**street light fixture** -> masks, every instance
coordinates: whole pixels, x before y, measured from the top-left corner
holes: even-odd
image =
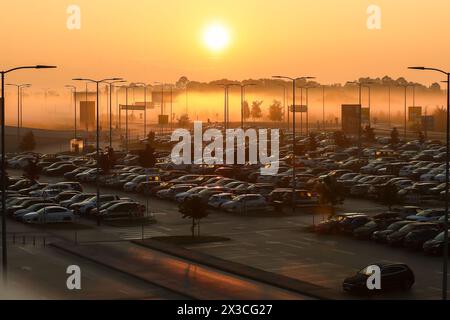
[[[94,83],[96,84],[96,142],[96,165],[97,169],[96,176],[96,197],[97,217],[97,225],[100,225],[100,189],[99,185],[100,163],[100,143],[99,120],[99,84],[109,81],[115,81],[124,80],[121,78],[108,78],[100,80],[94,80],[86,78],[74,78],[73,81],[84,81]]]
[[[7,276],[7,249],[6,226],[6,200],[7,196],[6,191],[6,172],[5,145],[5,97],[4,93],[5,79],[5,75],[9,73],[17,70],[26,69],[41,69],[56,68],[56,66],[36,65],[34,66],[22,66],[3,71],[0,71],[1,79],[1,122],[1,181],[2,223],[2,254],[3,278],[6,283]]]
[[[445,193],[445,209],[444,232],[444,237],[443,260],[443,268],[442,291],[442,299],[447,301],[447,289],[448,267],[448,231],[449,205],[449,201],[448,197],[449,193],[449,174],[450,168],[449,164],[450,158],[450,73],[437,68],[421,67],[409,67],[409,69],[418,70],[425,70],[438,72],[446,75],[447,79],[447,113],[446,136],[446,170]]]
[[[292,108],[293,115],[292,118],[293,140],[293,146],[292,169],[292,209],[295,213],[295,191],[296,187],[295,176],[296,178],[295,168],[296,162],[295,164],[296,156],[295,158],[296,144],[296,116],[295,118],[296,108],[295,104],[296,100],[296,81],[302,80],[315,79],[315,77],[311,77],[309,76],[293,78],[291,77],[277,75],[272,78],[288,80],[292,82],[293,99]]]

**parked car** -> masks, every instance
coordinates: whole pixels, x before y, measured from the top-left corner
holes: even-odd
[[[45,207],[35,212],[28,213],[23,216],[23,221],[27,223],[33,223],[42,224],[64,222],[72,222],[76,219],[72,211],[66,208],[58,206],[53,206],[51,207]]]
[[[387,237],[391,234],[397,231],[403,227],[404,226],[408,224],[414,223],[413,221],[403,220],[395,222],[394,222],[388,226],[385,230],[375,231],[372,234],[371,238],[376,242],[382,243],[386,243],[387,241]]]
[[[222,205],[222,209],[228,212],[236,212],[244,214],[248,212],[255,211],[266,211],[268,208],[268,204],[264,196],[257,194],[245,194],[237,196],[230,201],[226,202]]]
[[[339,222],[343,221],[345,218],[353,216],[359,216],[363,214],[361,213],[343,213],[341,214],[336,214],[331,217],[325,221],[321,222],[314,227],[315,232],[324,234],[335,233],[338,231]]]
[[[404,239],[408,233],[409,233],[416,230],[429,229],[435,229],[437,226],[437,224],[433,223],[417,222],[413,222],[415,223],[408,224],[402,227],[402,228],[395,232],[387,236],[387,241],[389,245],[393,246],[402,244]]]
[[[424,243],[429,240],[432,239],[438,235],[440,231],[438,228],[431,228],[429,229],[415,230],[411,232],[406,235],[403,241],[403,246],[407,248],[415,250],[422,249]]]
[[[224,203],[225,203],[232,200],[234,196],[232,193],[218,193],[220,194],[215,194],[210,197],[208,201],[208,206],[209,206],[216,209],[220,209]]]
[[[445,239],[444,235],[444,231],[442,231],[442,232],[435,236],[434,238],[427,241],[423,244],[423,249],[426,254],[436,255],[440,255],[443,254],[444,250]],[[449,254],[450,252],[450,244],[449,242],[448,246]]]
[[[381,273],[380,290],[385,291],[401,289],[402,290],[409,290],[415,282],[415,277],[413,272],[405,263],[374,263],[373,265],[379,266]],[[368,266],[367,266],[352,276],[345,279],[343,283],[343,290],[350,292],[359,293],[363,292],[366,293],[372,291],[367,288],[367,280],[372,274]]]
[[[115,219],[128,219],[132,218],[141,217],[144,215],[146,208],[145,206],[139,203],[135,202],[120,202],[122,203],[117,203],[107,208],[100,211],[102,218],[106,220]]]

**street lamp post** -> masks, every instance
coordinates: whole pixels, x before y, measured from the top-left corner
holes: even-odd
[[[241,91],[241,127],[243,130],[244,126],[244,105],[245,91],[246,87],[253,86],[257,85],[256,84],[250,83],[248,84],[233,84],[230,86],[234,85],[239,86]]]
[[[449,174],[450,168],[449,164],[450,158],[450,73],[437,68],[421,67],[409,67],[409,69],[420,70],[426,70],[438,72],[446,75],[447,79],[447,112],[446,135],[446,171],[445,194],[445,209],[444,232],[444,237],[443,260],[443,268],[442,291],[442,299],[447,301],[447,289],[448,267],[448,234],[449,202]]]
[[[390,130],[391,127],[391,87],[389,84],[388,89],[388,124]]]
[[[399,86],[404,88],[404,139],[406,142],[407,132],[407,89],[408,87],[412,87],[414,86],[409,84],[405,84],[403,85],[399,85]]]
[[[2,265],[3,279],[6,283],[7,277],[7,248],[6,225],[6,200],[7,196],[6,189],[6,171],[5,144],[5,93],[4,89],[5,83],[5,75],[9,73],[17,70],[26,69],[39,69],[56,68],[56,66],[35,65],[37,66],[25,66],[17,67],[4,71],[0,71],[1,79],[1,145],[1,184],[2,218]]]
[[[77,103],[76,99],[77,91],[76,86],[71,85],[67,85],[64,87],[72,89],[72,91],[74,95],[74,139],[78,138],[77,137],[77,113],[76,109],[77,107]]]
[[[325,85],[322,85],[322,126],[323,128],[321,129],[325,130]]]
[[[368,89],[368,121],[369,129],[371,126],[371,87],[368,85],[366,85],[362,86]]]
[[[23,128],[23,89],[31,87],[31,84],[28,84],[20,88],[20,127]]]
[[[135,85],[143,86],[144,90],[144,139],[147,135],[147,113],[146,115],[147,107],[146,109],[147,103],[147,84],[142,82],[139,82]]]
[[[28,87],[32,85],[30,84],[20,84],[20,85],[8,83],[5,85],[9,86],[13,86],[17,88],[17,150],[19,150],[21,133],[20,135],[21,121],[21,89],[24,87]]]
[[[240,86],[240,84],[231,83],[229,84],[216,84],[219,86],[223,86],[224,88],[224,128],[225,130],[228,129],[229,117],[229,87],[234,86]],[[241,101],[241,109],[243,109],[242,100]],[[243,110],[241,110],[241,114],[243,115]],[[242,90],[241,93],[242,95]]]
[[[350,81],[352,82],[347,82],[353,84],[357,84],[359,88],[359,104],[360,108],[359,117],[358,139],[358,157],[361,158],[362,152],[362,134],[361,130],[362,122],[362,87],[366,84],[372,84],[372,82],[370,82]],[[370,120],[370,108],[369,110],[369,122]]]
[[[109,81],[113,81],[124,80],[121,78],[108,78],[100,80],[95,80],[83,78],[75,78],[74,81],[82,81],[91,82],[96,84],[96,133],[97,131],[96,138],[96,165],[97,169],[96,174],[96,196],[97,218],[97,225],[100,225],[100,189],[99,185],[100,165],[100,143],[99,120],[99,84]]]
[[[296,123],[296,119],[295,115],[296,111],[295,109],[296,95],[296,82],[299,80],[310,79],[314,79],[314,77],[299,77],[295,78],[283,76],[273,76],[273,78],[282,79],[292,81],[293,98],[292,96],[293,103],[292,107],[293,111],[292,123],[293,135],[293,146],[292,169],[292,211],[295,212],[295,194],[296,184],[295,180],[296,176],[295,167],[295,161],[296,159],[295,154],[296,148],[295,150],[296,144],[296,129],[295,127]]]
[[[118,81],[104,82],[107,83],[109,86],[109,147],[112,148],[112,142],[113,138],[112,129],[112,92],[115,83],[122,83],[127,82],[124,80],[116,80]]]
[[[286,120],[287,118],[287,129],[289,129],[289,111],[286,111],[286,100],[287,90],[284,84],[279,83],[275,84],[283,88],[283,105],[285,117]]]

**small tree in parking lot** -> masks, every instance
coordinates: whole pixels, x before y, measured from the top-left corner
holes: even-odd
[[[20,143],[19,148],[22,151],[31,151],[35,149],[36,145],[35,137],[33,132],[32,131],[28,131],[23,137]]]
[[[155,166],[156,160],[155,149],[149,144],[147,144],[145,149],[140,151],[139,154],[139,163],[142,167],[147,168],[151,168]]]
[[[192,224],[191,229],[192,237],[195,237],[195,226],[198,226],[197,236],[200,236],[200,220],[208,216],[206,205],[202,201],[200,197],[188,197],[185,201],[181,203],[179,207],[179,211],[182,215],[183,218],[188,218],[192,219]]]
[[[35,181],[39,179],[39,174],[41,173],[41,169],[38,165],[38,159],[37,157],[34,159],[30,159],[29,158],[28,163],[23,169],[23,176],[28,179],[32,181]]]
[[[394,127],[391,132],[391,145],[395,146],[396,145],[400,142],[399,137],[399,133],[397,129],[397,128]]]
[[[115,153],[113,148],[112,147],[108,147],[106,152],[102,152],[100,155],[99,162],[100,167],[103,174],[108,174],[113,167],[114,167],[116,159],[115,158]]]
[[[316,191],[320,194],[320,198],[322,203],[331,205],[334,214],[334,206],[343,202],[345,198],[343,192],[342,194],[341,188],[338,187],[337,182],[334,176],[327,175],[316,187]]]
[[[397,189],[394,184],[390,183],[389,183],[382,189],[379,196],[380,196],[380,201],[384,204],[388,206],[389,211],[391,210],[392,206],[398,202],[397,191]]]

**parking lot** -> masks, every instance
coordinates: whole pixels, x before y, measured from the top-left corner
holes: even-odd
[[[108,173],[101,176],[101,194],[115,196],[110,207],[120,207],[123,202],[137,204],[123,218],[134,220],[132,224],[110,224],[105,218],[109,207],[101,210],[102,226],[97,226],[96,205],[68,207],[75,213],[77,228],[50,228],[49,235],[84,242],[125,240],[190,234],[191,220],[182,219],[177,205],[195,194],[209,205],[209,215],[201,221],[202,234],[226,237],[229,241],[198,244],[187,247],[215,256],[295,278],[333,289],[338,297],[349,297],[342,290],[342,280],[368,264],[376,262],[404,262],[415,272],[416,282],[411,291],[388,293],[374,297],[432,299],[439,299],[442,273],[442,260],[437,256],[424,255],[421,245],[442,232],[442,204],[443,194],[441,178],[442,172],[442,147],[436,142],[421,143],[411,142],[397,146],[397,151],[382,147],[385,137],[363,150],[363,157],[357,157],[357,147],[338,148],[330,139],[320,140],[317,149],[309,155],[296,157],[297,170],[295,198],[291,194],[292,180],[289,164],[288,139],[281,165],[279,174],[274,177],[259,176],[255,167],[237,171],[230,167],[200,166],[189,168],[173,168],[162,162],[150,171],[139,166],[139,156],[128,154]],[[46,164],[39,180],[40,186],[33,191],[46,190],[46,198],[62,195],[68,190],[55,192],[49,187],[65,181],[79,181],[87,198],[95,196],[95,162],[88,157],[80,158],[64,156],[57,160],[50,157],[40,159]],[[428,238],[419,239],[420,246],[414,251],[401,244],[394,247],[372,241],[371,234],[386,229],[390,224],[407,219],[421,226],[430,225]],[[347,196],[343,203],[335,203],[335,213],[359,213],[359,223],[357,218],[345,228],[341,227],[329,234],[313,232],[312,225],[326,225],[331,210],[326,202],[323,189],[316,187],[325,185],[326,177],[333,177],[334,192]],[[36,224],[27,225],[11,220],[9,231],[18,233],[37,229]],[[352,234],[369,222],[375,223],[365,240],[355,238]],[[21,176],[20,164],[9,170],[9,177]],[[422,211],[417,207],[413,215],[407,205],[414,205],[423,209],[436,208],[415,216]],[[387,211],[390,204],[393,208],[388,217],[376,216]],[[387,199],[385,191],[395,192],[396,197]],[[296,211],[292,211],[292,201],[296,203]],[[306,138],[305,145],[310,143]]]

